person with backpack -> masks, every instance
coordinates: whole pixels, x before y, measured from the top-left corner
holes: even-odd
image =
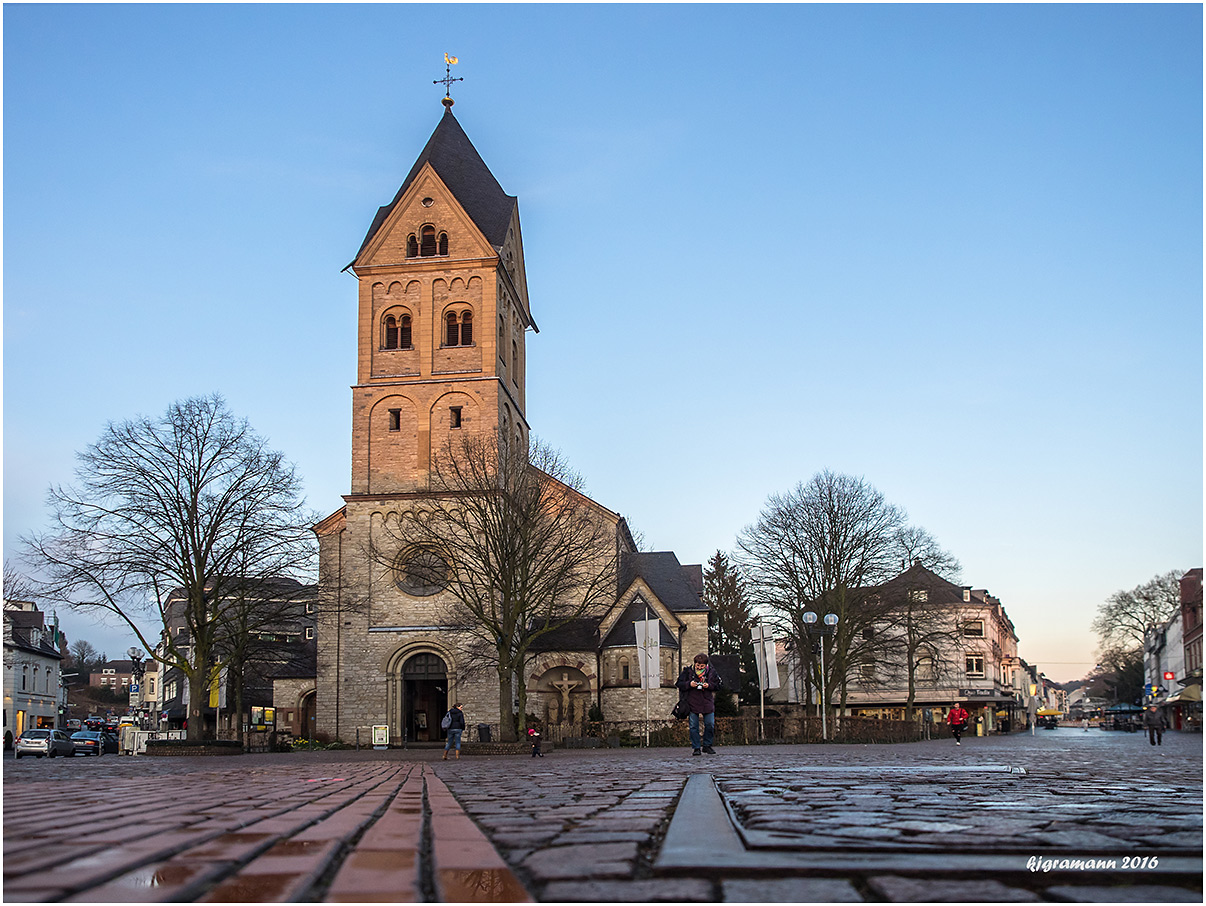
[[[686,703],[689,709],[689,733],[694,757],[705,753],[711,755],[716,754],[712,746],[715,728],[715,692],[721,688],[721,680],[718,673],[709,663],[709,656],[705,653],[696,654],[692,666],[684,667],[676,683],[680,691],[685,693]],[[702,716],[704,726],[702,738],[700,732],[700,720]]]
[[[462,704],[458,702],[447,712],[441,722],[441,728],[447,732],[447,739],[442,758],[447,761],[449,750],[453,751],[455,759],[459,760],[462,735],[466,727]]]
[[[969,712],[963,708],[961,703],[956,702],[949,712],[947,717],[947,721],[957,745],[961,745],[961,734],[965,730],[970,717]]]

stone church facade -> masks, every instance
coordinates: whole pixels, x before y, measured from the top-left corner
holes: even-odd
[[[467,670],[464,639],[446,624],[451,592],[416,579],[418,552],[378,553],[396,540],[389,526],[441,501],[429,488],[433,452],[449,448],[459,432],[492,433],[521,445],[529,442],[525,387],[526,340],[537,328],[529,305],[517,199],[507,196],[466,135],[445,98],[445,113],[391,202],[378,211],[349,269],[358,279],[358,368],[353,393],[351,490],[342,507],[314,527],[319,541],[320,596],[314,711],[317,731],[348,740],[374,726],[388,726],[392,742],[438,740],[440,716],[455,701],[463,702],[469,725],[491,724],[496,733],[501,719],[497,676],[490,670]],[[698,651],[707,651],[707,609],[702,600],[702,569],[680,564],[673,553],[638,553],[622,516],[592,502],[608,525],[618,555],[614,598],[546,638],[521,679],[528,694],[527,711],[543,724],[579,725],[596,704],[606,720],[643,719],[646,697],[640,686],[633,620],[656,617],[661,624],[661,685],[650,693],[652,717],[664,718],[678,695],[673,686],[679,669]],[[279,700],[278,709],[301,705]]]

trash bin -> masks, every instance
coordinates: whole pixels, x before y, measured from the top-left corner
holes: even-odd
[[[479,724],[477,727],[479,742],[487,743],[491,741],[491,728],[489,724]]]

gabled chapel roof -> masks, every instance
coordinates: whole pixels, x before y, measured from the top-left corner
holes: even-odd
[[[379,209],[353,262],[357,259],[401,199],[426,163],[430,164],[489,242],[496,248],[500,248],[505,240],[517,199],[506,194],[477,151],[453,114],[451,108],[446,106],[444,114],[392,201]]]
[[[710,610],[700,596],[702,589],[702,571],[699,565],[682,566],[673,552],[637,552],[623,554],[620,561],[619,590],[621,594],[639,577],[645,581],[661,603],[672,612],[696,612]]]

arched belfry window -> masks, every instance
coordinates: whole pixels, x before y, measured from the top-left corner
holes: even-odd
[[[409,235],[407,242],[406,257],[411,258],[418,256],[418,242],[415,235],[413,233]]]
[[[445,316],[445,340],[444,345],[448,347],[459,346],[473,346],[473,319],[472,312],[468,310],[458,311],[449,311]]]
[[[383,327],[382,348],[387,350],[402,349],[409,349],[413,346],[411,340],[412,334],[412,320],[410,314],[404,314],[397,316],[390,314],[383,319]]]
[[[426,257],[435,256],[437,252],[436,235],[434,227],[429,225],[422,227],[421,231],[420,246],[420,257]]]
[[[438,254],[441,256],[447,256],[449,247],[448,236],[446,232],[441,232],[438,237]]]

